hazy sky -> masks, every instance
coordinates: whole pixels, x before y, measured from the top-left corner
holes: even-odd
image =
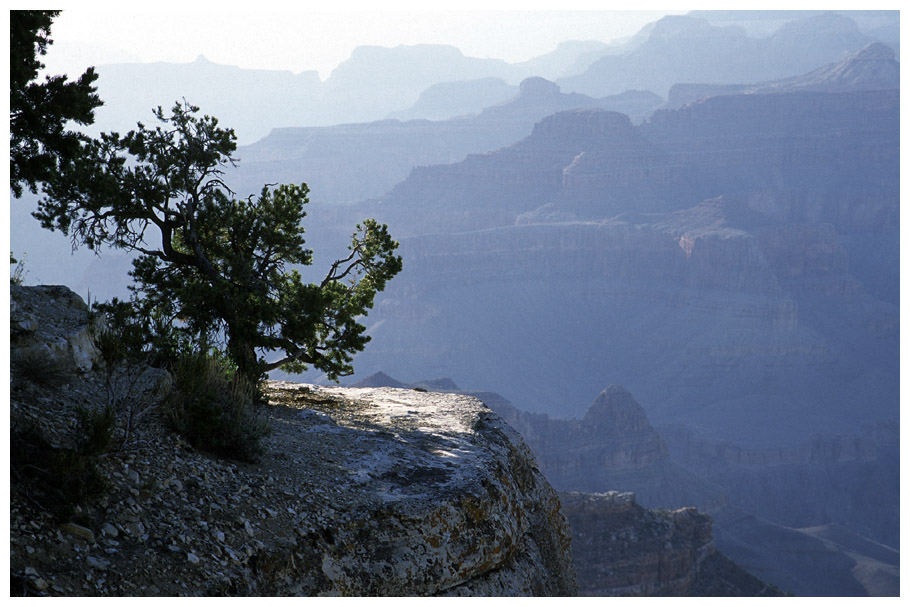
[[[355,8],[365,4],[342,1],[329,3],[339,10],[316,12],[280,8],[292,3],[257,2],[258,11],[222,8],[227,4],[156,2],[157,10],[146,10],[150,3],[136,3],[134,8],[114,8],[91,2],[63,3],[63,12],[52,26],[53,45],[45,60],[50,71],[72,73],[89,65],[131,61],[191,62],[201,54],[213,62],[249,68],[290,70],[295,73],[316,69],[324,80],[338,64],[348,58],[357,45],[395,46],[401,44],[436,43],[458,46],[467,56],[500,58],[514,63],[552,51],[561,40],[610,40],[634,35],[642,26],[670,12],[681,13],[686,11],[511,10],[517,6],[536,9],[557,6],[588,8],[604,4],[589,2],[580,3],[473,1],[435,3],[436,10],[419,9],[429,3],[385,2],[380,5],[395,11],[372,12]],[[476,10],[479,6],[497,10]],[[459,6],[458,12],[445,8]]]

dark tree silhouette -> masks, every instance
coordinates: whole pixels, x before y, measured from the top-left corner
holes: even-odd
[[[38,81],[39,71],[45,67],[41,60],[51,43],[51,23],[60,11],[24,11],[10,10],[10,187],[16,197],[21,197],[25,187],[36,194],[40,185],[56,179],[80,153],[87,138],[67,128],[69,121],[84,125],[91,124],[94,119],[94,110],[102,104],[93,84],[97,77],[93,68],[89,68],[75,81],[68,81],[66,75],[46,76],[44,81]]]
[[[352,372],[351,359],[370,339],[357,319],[373,306],[374,297],[402,267],[401,258],[393,254],[398,245],[390,236],[386,226],[369,219],[357,226],[346,257],[335,262],[320,283],[305,283],[296,269],[289,269],[289,264],[311,265],[313,252],[305,247],[303,223],[308,191],[306,184],[263,187],[259,195],[238,200],[222,179],[224,168],[232,164],[237,141],[232,130],[219,128],[216,118],[196,115],[198,108],[179,102],[167,116],[160,107],[155,113],[161,124],[152,130],[141,125],[123,137],[111,132],[90,143],[66,174],[49,185],[35,215],[48,229],[58,229],[70,236],[75,246],[110,246],[141,253],[134,263],[133,305],[142,319],[157,319],[158,326],[169,327],[194,344],[221,343],[241,373],[254,380],[278,366],[297,372],[312,364],[333,379]],[[273,352],[280,352],[276,360],[265,360]]]

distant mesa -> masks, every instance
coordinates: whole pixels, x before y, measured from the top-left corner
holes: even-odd
[[[895,52],[891,48],[884,44],[879,42],[875,42],[868,45],[859,51],[847,61],[895,61]]]
[[[620,132],[632,132],[633,126],[629,117],[618,112],[595,108],[583,108],[585,109],[568,110],[548,116],[535,125],[531,137],[555,137],[574,141],[578,146],[578,142],[599,144],[598,148],[604,144],[602,137],[608,134]]]
[[[759,38],[750,37],[743,28],[736,26],[716,26],[705,20],[686,16],[668,16],[655,23],[646,40],[636,47],[621,55],[607,55],[592,63],[584,73],[557,80],[563,89],[599,97],[630,88],[649,90],[665,97],[673,85],[682,82],[701,82],[719,84],[766,82],[805,73],[855,52],[875,40],[859,31],[855,23],[848,16],[837,14],[823,14],[795,20],[778,29],[773,35]]]
[[[861,49],[841,62],[832,63],[806,74],[757,87],[754,92],[758,93],[781,92],[793,92],[802,90],[831,92],[900,89],[900,67],[893,50],[882,43],[874,42]]]
[[[387,118],[405,121],[419,119],[442,121],[461,116],[476,114],[488,107],[503,103],[515,98],[518,88],[497,77],[479,78],[434,84],[421,93],[416,103],[407,109],[389,113]]]
[[[531,77],[524,80],[520,83],[519,90],[521,96],[533,96],[556,95],[560,94],[561,90],[558,85],[550,81],[540,77]]]

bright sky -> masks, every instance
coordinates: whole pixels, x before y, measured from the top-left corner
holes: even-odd
[[[157,2],[158,10],[148,10],[149,3],[122,3],[118,8],[91,2],[63,2],[63,12],[52,25],[53,44],[45,60],[50,72],[75,73],[90,65],[123,62],[191,62],[201,54],[213,62],[249,68],[288,70],[295,73],[316,69],[323,79],[359,45],[396,46],[402,44],[434,43],[455,45],[467,56],[500,58],[513,63],[550,52],[564,40],[611,40],[635,35],[641,27],[672,11],[508,10],[515,5],[525,8],[553,7],[555,3],[513,2],[443,2],[435,4],[443,9],[426,10],[426,3],[385,2],[381,5],[393,12],[372,12],[358,9],[356,4],[342,0],[330,3],[339,11],[312,12],[281,8],[281,4],[258,2],[259,10],[223,9],[226,4]],[[584,9],[601,3],[568,1],[561,6]],[[459,6],[459,11],[445,10],[445,6]]]

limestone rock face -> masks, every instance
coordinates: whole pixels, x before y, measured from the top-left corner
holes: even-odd
[[[321,556],[318,571],[302,568],[289,576],[304,588],[303,580],[312,579],[322,595],[459,595],[463,596],[574,595],[575,581],[568,529],[557,496],[537,470],[533,457],[519,436],[481,402],[470,397],[385,388],[319,388],[320,396],[345,399],[344,411],[301,409],[301,417],[309,421],[300,430],[310,439],[347,452],[347,461],[337,469],[335,483],[348,488],[350,519],[309,548]],[[301,391],[308,394],[311,389],[296,384],[272,383],[272,399],[292,403]]]
[[[58,373],[89,372],[96,363],[98,352],[93,343],[88,323],[88,308],[82,298],[65,286],[44,286],[25,287],[11,284],[10,328],[11,332],[11,362],[22,365],[53,367]]]

